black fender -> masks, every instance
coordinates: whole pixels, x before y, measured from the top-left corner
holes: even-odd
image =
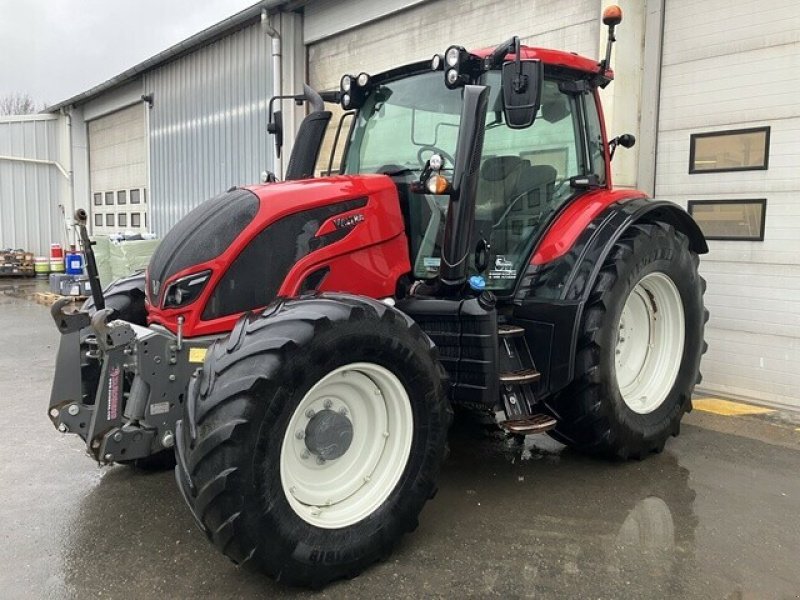
[[[102,291],[108,308],[113,308],[116,312],[115,318],[120,318],[141,325],[146,325],[145,290],[145,271],[140,271],[131,275],[114,280]],[[95,311],[94,299],[90,297],[83,305],[81,310],[92,315]]]
[[[593,220],[564,255],[544,265],[530,265],[521,280],[514,298],[514,319],[526,328],[529,345],[533,354],[534,361],[542,374],[540,393],[550,394],[562,389],[573,380],[578,331],[584,308],[604,261],[620,237],[633,223],[661,221],[668,223],[688,237],[691,250],[699,255],[709,252],[706,240],[698,225],[686,211],[672,202],[653,200],[643,197],[611,204]]]

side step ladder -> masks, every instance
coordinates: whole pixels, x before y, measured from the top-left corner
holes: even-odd
[[[499,426],[511,433],[525,435],[545,432],[554,428],[558,422],[553,416],[532,412],[536,402],[533,387],[541,380],[541,373],[535,368],[525,336],[524,328],[510,324],[499,324],[498,329],[498,338],[500,346],[499,357],[499,380],[505,420],[498,419]]]

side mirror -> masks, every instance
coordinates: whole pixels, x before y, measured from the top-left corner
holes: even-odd
[[[537,60],[516,60],[505,62],[502,66],[502,87],[505,119],[508,126],[513,129],[521,129],[529,127],[533,124],[540,106],[543,77],[543,64]]]
[[[275,147],[276,155],[279,159],[281,155],[281,150],[283,143],[283,130],[282,111],[275,111],[273,114],[271,119],[267,126],[268,133],[275,136]]]
[[[631,134],[623,134],[610,140],[609,144],[609,148],[610,158],[614,159],[613,158],[615,151],[618,146],[621,146],[625,148],[630,148],[634,146],[636,142],[635,136]]]

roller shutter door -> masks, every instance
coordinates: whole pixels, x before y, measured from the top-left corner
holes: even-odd
[[[106,234],[124,231],[148,232],[147,197],[147,139],[144,103],[140,103],[88,122],[91,201],[91,231],[95,234]]]

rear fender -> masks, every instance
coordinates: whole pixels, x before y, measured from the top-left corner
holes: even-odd
[[[699,254],[708,253],[708,246],[700,229],[688,213],[676,204],[641,197],[611,204],[592,219],[567,252],[552,261],[542,264],[531,264],[523,278],[515,298],[515,317],[529,332],[529,341],[537,366],[543,374],[543,388],[548,393],[554,393],[569,384],[573,379],[577,337],[585,306],[603,264],[619,238],[635,223],[661,221],[668,223],[688,237],[691,250]]]

